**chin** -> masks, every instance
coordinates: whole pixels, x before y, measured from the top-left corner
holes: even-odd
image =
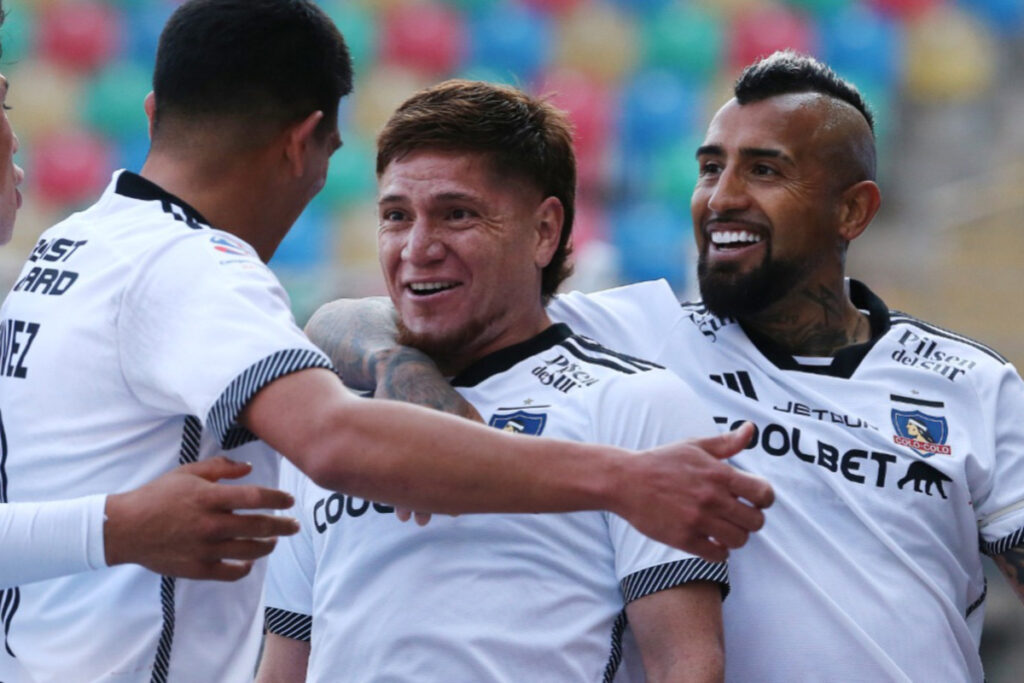
[[[741,272],[733,268],[709,267],[703,255],[698,262],[698,283],[702,298],[709,311],[717,316],[743,318],[759,313],[788,294],[804,275],[802,268],[792,263],[769,259],[751,271]]]

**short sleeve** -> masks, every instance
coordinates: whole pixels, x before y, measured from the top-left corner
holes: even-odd
[[[661,355],[669,330],[673,329],[683,316],[683,312],[674,292],[665,280],[654,280],[587,294],[576,291],[556,296],[548,305],[548,314],[556,321],[566,323],[576,332],[617,350],[656,361]]]
[[[274,551],[270,557],[265,587],[265,627],[267,632],[296,640],[310,641],[313,609],[313,586],[316,568],[310,525],[304,523],[297,534],[280,538]],[[280,487],[294,495],[296,500],[296,509],[304,510],[305,475],[287,461],[282,464]]]
[[[667,371],[653,370],[639,375],[625,376],[605,387],[601,399],[599,419],[595,419],[597,432],[594,440],[636,450],[645,449],[683,439],[714,435],[719,431],[704,403],[690,387]],[[626,603],[653,593],[695,581],[711,581],[719,584],[724,596],[728,591],[728,569],[726,563],[713,563],[654,541],[639,532],[621,517],[608,513],[609,534],[615,553],[615,569]]]
[[[1013,547],[1024,544],[1024,382],[1011,364],[1006,364],[1002,369],[991,404],[984,396],[980,397],[983,404],[995,405],[991,416],[992,424],[994,461],[988,478],[990,489],[976,504],[983,551],[989,555],[998,555]]]
[[[214,229],[189,232],[150,254],[136,266],[136,273],[124,295],[117,320],[122,371],[133,392],[144,403],[169,414],[195,415],[211,430],[226,449],[232,439],[243,439],[235,420],[250,398],[262,387],[286,374],[310,367],[330,367],[330,362],[295,325],[286,293],[270,270],[259,260],[252,248],[238,239]]]

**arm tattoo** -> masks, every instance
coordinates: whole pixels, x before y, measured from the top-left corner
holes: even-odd
[[[306,327],[306,332],[310,339],[326,353],[347,386],[353,389],[366,391],[373,390],[376,384],[376,365],[382,353],[387,353],[395,348],[395,326],[393,312],[387,300],[378,298],[351,302],[334,302],[321,307],[310,320]]]
[[[995,562],[1001,571],[1007,579],[1021,601],[1024,602],[1024,546],[1019,545],[1012,548],[1001,554],[994,557]]]
[[[395,351],[380,361],[381,365],[376,368],[378,379],[374,398],[386,398],[408,402],[475,420],[482,420],[476,410],[452,388],[431,359],[419,350],[407,347],[398,347]]]

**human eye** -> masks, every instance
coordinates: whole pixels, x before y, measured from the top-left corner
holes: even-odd
[[[405,220],[406,214],[398,208],[387,208],[385,209],[381,209],[380,214],[380,221],[381,225],[391,224],[401,222]]]
[[[699,175],[702,177],[719,174],[721,171],[721,165],[715,160],[706,159],[698,161],[699,167]]]
[[[778,175],[778,171],[772,165],[761,163],[757,163],[752,166],[752,173],[757,176],[769,177]]]
[[[456,207],[448,210],[448,219],[456,223],[468,221],[475,217],[476,213],[464,207]]]

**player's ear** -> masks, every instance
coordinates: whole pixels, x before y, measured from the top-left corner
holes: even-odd
[[[323,112],[318,110],[311,113],[307,117],[285,129],[284,134],[284,156],[290,171],[296,177],[301,177],[306,171],[306,158],[313,148],[313,140],[317,127],[324,116]]]
[[[535,226],[537,238],[537,246],[535,252],[535,263],[540,268],[546,267],[550,262],[558,248],[561,234],[563,229],[565,212],[561,201],[553,196],[549,196],[539,205],[535,214]]]
[[[150,91],[144,99],[144,110],[148,120],[148,133],[150,140],[152,140],[154,123],[155,109],[156,105],[154,92]]]
[[[839,237],[848,243],[860,235],[867,227],[873,219],[881,204],[881,197],[879,189],[876,183],[868,179],[854,184],[845,190],[841,195],[839,207]]]

